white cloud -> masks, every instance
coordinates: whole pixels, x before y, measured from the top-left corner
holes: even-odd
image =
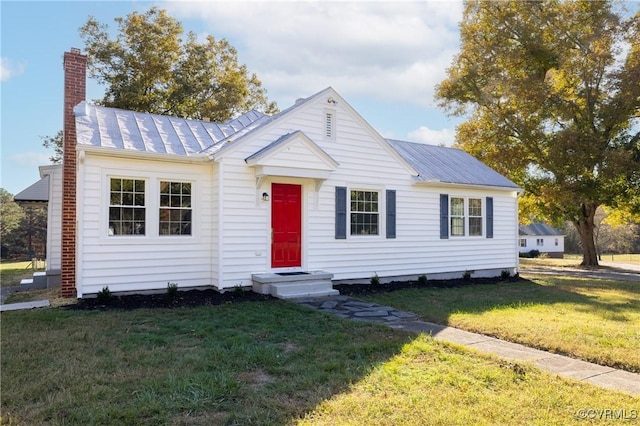
[[[6,158],[7,162],[24,167],[31,167],[36,168],[41,165],[45,165],[50,163],[50,158],[51,154],[44,153],[38,152],[26,152],[24,153],[19,153],[11,155]]]
[[[238,49],[240,62],[245,63],[250,71],[255,72],[269,91],[269,97],[278,101],[281,107],[288,107],[297,97],[310,95],[330,85],[345,96],[366,95],[389,101],[399,101],[423,107],[433,106],[434,86],[444,79],[446,70],[459,46],[458,29],[457,25],[462,16],[462,5],[458,2],[185,2],[175,3],[163,3],[177,19],[197,18],[206,21],[208,31],[217,38],[226,38]]]
[[[447,128],[439,130],[434,130],[424,126],[422,126],[408,134],[409,141],[424,143],[432,145],[437,145],[452,146],[455,141],[455,131]]]
[[[20,63],[16,64],[8,58],[4,57],[0,57],[0,81],[7,81],[11,78],[21,74],[24,72],[24,64]]]

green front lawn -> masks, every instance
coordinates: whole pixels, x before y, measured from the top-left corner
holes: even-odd
[[[519,343],[572,356],[597,363],[640,373],[640,282],[583,279],[563,277],[536,277],[528,280],[453,288],[433,288],[429,287],[374,294],[362,298],[367,300],[416,313],[424,320],[449,325]]]
[[[191,308],[88,311],[70,310],[62,307],[2,313],[1,402],[2,424],[150,424],[204,425],[241,424],[276,425],[300,423],[321,424],[584,424],[575,418],[579,410],[589,408],[636,409],[638,399],[549,375],[531,367],[506,362],[458,347],[381,326],[340,319],[282,301],[264,301]]]

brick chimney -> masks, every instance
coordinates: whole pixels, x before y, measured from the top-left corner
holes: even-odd
[[[79,49],[71,48],[69,52],[64,52],[64,96],[63,143],[63,178],[62,213],[62,242],[61,265],[61,297],[77,297],[76,284],[76,188],[77,164],[76,145],[77,141],[75,119],[73,108],[86,98],[86,73],[87,57],[81,54]]]

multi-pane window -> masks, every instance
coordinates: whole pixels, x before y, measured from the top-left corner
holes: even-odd
[[[450,206],[451,234],[453,236],[465,236],[465,215],[464,198],[458,198],[452,197]]]
[[[525,238],[521,238],[523,239],[520,239],[520,247],[527,247],[527,240]]]
[[[192,231],[192,200],[191,183],[183,182],[175,182],[161,181],[160,186],[159,230],[159,235],[191,235]]]
[[[449,215],[450,225],[450,236],[483,236],[483,200],[478,198],[451,197],[450,202],[450,211]]]
[[[469,236],[482,236],[482,200],[470,198],[468,201],[469,221]]]
[[[146,218],[145,199],[145,180],[121,178],[110,178],[109,226],[109,235],[145,235],[145,222]]]
[[[539,238],[536,240],[537,246],[543,246],[544,244],[544,239],[540,238]]]
[[[350,205],[351,235],[379,235],[379,202],[378,204],[379,195],[377,191],[366,191],[352,190],[350,193]]]

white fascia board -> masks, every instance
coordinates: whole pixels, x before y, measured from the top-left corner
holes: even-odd
[[[514,192],[518,196],[522,191],[522,189],[518,187],[508,187],[485,185],[464,184],[444,182],[434,179],[433,180],[423,181],[414,181],[415,185],[423,186],[446,187],[452,187],[464,189],[482,189],[486,190],[495,191]]]
[[[272,166],[263,166],[259,165],[255,167],[255,171],[256,177],[271,176],[294,177],[300,178],[319,179],[325,180],[329,178],[331,171],[327,170],[308,169]]]
[[[161,153],[155,153],[116,149],[82,145],[77,145],[76,147],[78,152],[82,151],[87,153],[119,158],[142,159],[161,161],[176,163],[200,163],[210,161],[211,159],[207,154],[196,154],[189,156],[177,155]]]
[[[49,175],[57,169],[61,169],[62,167],[62,163],[56,163],[58,164],[43,165],[38,167],[40,176],[42,179],[45,175]]]

